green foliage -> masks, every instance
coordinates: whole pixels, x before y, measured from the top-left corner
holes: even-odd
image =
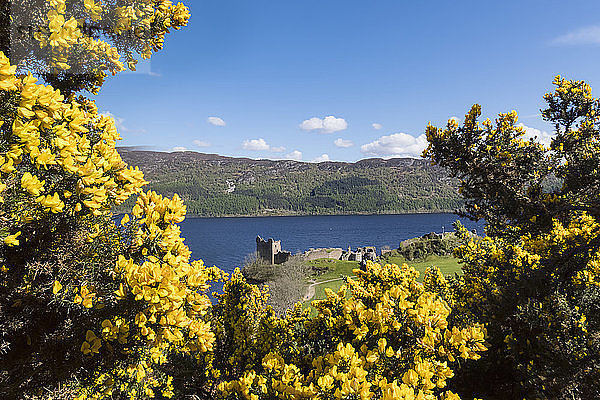
[[[83,89],[96,94],[109,74],[113,75],[126,69],[134,70],[139,58],[148,59],[155,52],[162,48],[165,36],[171,28],[176,30],[186,25],[190,15],[188,9],[181,3],[173,4],[169,1],[153,1],[135,0],[129,1],[105,0],[97,2],[93,0],[70,1],[62,0],[43,1],[29,0],[5,0],[0,3],[0,49],[18,68],[18,73],[32,73],[67,95]]]
[[[431,255],[442,256],[452,255],[454,250],[464,241],[453,233],[441,235],[431,233],[418,238],[411,239],[401,242],[399,247],[394,253],[403,257],[408,261],[421,260]]]
[[[443,296],[453,307],[452,321],[476,321],[486,324],[491,346],[484,359],[474,365],[467,365],[458,372],[454,387],[462,394],[501,398],[522,398],[563,399],[600,397],[597,382],[600,377],[600,314],[597,305],[600,300],[598,260],[600,256],[600,136],[599,121],[600,101],[592,97],[590,85],[557,77],[555,92],[544,95],[549,107],[541,112],[543,117],[555,126],[555,135],[549,148],[523,138],[524,130],[518,126],[516,112],[500,114],[494,125],[489,119],[479,124],[480,106],[474,105],[461,127],[452,119],[444,129],[429,126],[426,131],[430,144],[425,153],[459,179],[462,193],[466,200],[466,212],[473,218],[486,218],[488,237],[474,238],[457,250],[456,255],[464,261],[463,276],[449,282],[454,294]]]
[[[149,187],[165,195],[176,193],[182,196],[191,214],[206,216],[239,215],[390,213],[427,212],[453,212],[462,205],[454,183],[441,168],[431,167],[426,161],[407,159],[383,160],[364,160],[357,163],[325,163],[315,164],[290,161],[250,160],[205,155],[198,153],[162,153],[119,149],[125,160],[141,167],[150,183]],[[233,184],[236,188],[228,193]]]
[[[429,255],[420,260],[416,260],[410,261],[399,255],[393,251],[388,255],[381,258],[381,263],[401,265],[405,263],[414,268],[421,273],[424,273],[428,268],[432,267],[439,268],[443,275],[450,276],[462,273],[460,261],[452,256],[445,256]]]

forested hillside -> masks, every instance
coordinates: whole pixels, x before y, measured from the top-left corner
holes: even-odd
[[[184,200],[190,214],[209,216],[236,215],[311,214],[380,213],[429,212],[454,211],[462,205],[457,193],[455,184],[444,170],[430,165],[429,161],[406,158],[402,159],[365,159],[355,163],[333,162],[311,163],[286,160],[277,161],[227,157],[193,152],[177,152],[171,153],[133,150],[128,148],[118,148],[120,154],[127,163],[138,166],[144,171],[150,188],[164,195],[179,194]]]

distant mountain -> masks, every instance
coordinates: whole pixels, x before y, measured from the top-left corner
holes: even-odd
[[[140,167],[144,172],[150,188],[164,195],[179,194],[185,201],[189,214],[204,216],[336,214],[438,212],[451,212],[461,207],[462,203],[457,191],[456,184],[442,168],[432,166],[425,160],[406,158],[383,159],[377,158],[365,159],[354,163],[332,162],[311,163],[286,160],[257,160],[245,158],[237,158],[186,151],[170,153],[138,150],[122,147],[117,150],[128,164]]]

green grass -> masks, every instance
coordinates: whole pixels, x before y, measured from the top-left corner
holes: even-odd
[[[314,270],[325,271],[322,273],[315,273],[310,277],[318,282],[338,278],[342,275],[353,275],[352,270],[359,267],[359,263],[355,261],[348,261],[329,259],[319,259],[317,260],[309,261],[308,264],[312,266]]]
[[[455,273],[462,274],[461,266],[458,262],[458,260],[451,256],[443,256],[429,255],[425,260],[407,261],[401,256],[387,258],[384,263],[401,265],[404,263],[415,268],[422,274],[423,274],[428,267],[437,266],[444,275],[454,275]]]
[[[309,277],[316,282],[322,282],[334,279],[338,279],[344,276],[353,276],[352,270],[359,267],[359,263],[355,261],[347,261],[328,259],[320,259],[307,262],[313,267],[313,270],[317,271],[324,271],[320,273],[316,272]],[[331,282],[315,285],[315,295],[309,302],[305,302],[305,306],[309,306],[311,301],[316,300],[320,300],[325,298],[325,289],[328,288],[335,292],[337,292],[344,282],[343,280],[337,280]]]
[[[326,298],[325,291],[326,288],[330,289],[334,292],[337,292],[344,283],[343,279],[338,281],[335,281],[329,282],[315,286],[315,296],[310,300],[312,301],[317,300],[321,300]]]
[[[458,260],[450,256],[442,256],[430,255],[425,260],[413,261],[406,261],[403,256],[389,257],[381,263],[384,263],[401,265],[405,263],[415,268],[421,273],[421,277],[428,267],[437,266],[444,275],[453,275],[456,273],[461,274],[461,268]],[[359,267],[359,263],[354,261],[346,261],[327,259],[319,259],[308,262],[314,270],[325,271],[321,273],[314,273],[310,278],[317,282],[323,282],[328,280],[340,278],[343,276],[353,276],[352,270]],[[325,289],[328,288],[335,292],[337,292],[344,282],[343,280],[335,280],[337,281],[328,282],[321,284],[315,286],[315,295],[311,301],[325,299]],[[310,301],[304,303],[306,306],[310,305]]]

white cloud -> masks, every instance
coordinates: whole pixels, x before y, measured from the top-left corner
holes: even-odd
[[[209,142],[204,141],[200,140],[194,140],[193,142],[196,146],[201,147],[209,147],[211,146]]]
[[[211,124],[215,126],[219,126],[221,127],[226,126],[226,122],[221,118],[213,116],[211,116],[207,118],[207,121]]]
[[[331,133],[347,129],[348,125],[346,121],[342,118],[337,118],[333,116],[328,116],[322,119],[317,117],[310,118],[304,121],[300,124],[300,128],[304,130],[309,131],[317,130],[323,133]]]
[[[453,120],[456,121],[457,124],[460,124],[461,121],[460,118],[459,118],[455,116],[451,116],[453,117],[449,118],[449,120]]]
[[[537,137],[536,141],[549,148],[551,142],[554,135],[545,131],[540,130],[535,128],[529,127],[519,122],[518,126],[525,128],[525,133],[523,137],[525,139],[534,139],[532,138]]]
[[[242,145],[243,149],[247,150],[256,151],[265,151],[270,149],[270,147],[266,142],[264,139],[260,138],[259,139],[245,140],[244,141]]]
[[[298,151],[299,150],[295,150],[285,155],[285,158],[290,160],[301,161],[303,156],[302,152]]]
[[[120,117],[119,117],[115,115],[109,111],[100,112],[102,116],[103,115],[113,118],[115,122],[115,127],[116,127],[118,131],[127,133],[130,130],[124,125],[125,119]]]
[[[324,162],[326,161],[330,161],[328,154],[323,154],[317,157],[312,160],[311,161],[311,162],[316,163]]]
[[[600,44],[600,26],[591,26],[589,27],[581,28],[567,33],[563,35],[557,37],[550,42],[550,44],[555,45],[579,45],[596,44]]]
[[[174,152],[182,152],[187,151],[189,150],[185,147],[181,146],[175,146],[169,151]]]
[[[313,130],[322,129],[323,127],[323,122],[320,118],[314,117],[304,121],[300,124],[300,128],[304,130]]]
[[[341,138],[339,138],[334,141],[335,146],[343,148],[351,147],[353,144],[354,143],[350,140],[345,140]]]
[[[245,140],[242,145],[242,148],[246,150],[257,151],[283,152],[287,149],[283,146],[275,147],[270,145],[262,138],[257,139]]]
[[[361,146],[361,152],[367,156],[371,156],[387,158],[400,157],[405,157],[420,158],[423,151],[427,146],[427,140],[425,135],[423,134],[417,137],[403,133],[397,133],[387,136],[383,136],[372,142]]]
[[[383,126],[381,124],[377,123],[373,123],[372,126],[374,129],[378,130],[382,129]]]

